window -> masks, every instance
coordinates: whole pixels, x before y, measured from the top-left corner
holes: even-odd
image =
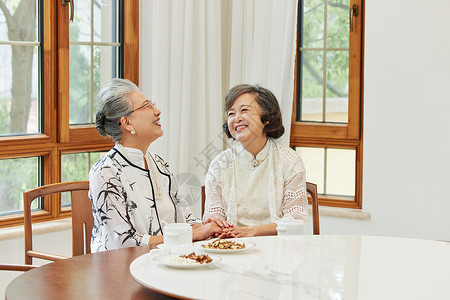
[[[79,152],[75,153],[67,153],[61,155],[61,182],[80,181],[87,179],[86,174],[88,174],[92,166],[104,156],[107,152]],[[66,195],[62,194],[62,207],[70,207],[70,195],[66,194]]]
[[[307,169],[307,180],[318,184],[319,203],[323,205],[354,208],[361,208],[362,174],[362,61],[363,19],[363,0],[300,0],[298,6],[297,50],[296,67],[296,81],[290,142],[291,146],[301,153]]]
[[[98,134],[94,126],[95,96],[102,84],[113,77],[125,77],[138,84],[138,38],[139,2],[123,0],[77,0],[73,22],[69,22],[70,6],[62,6],[61,1],[47,0],[0,0],[0,53],[2,57],[0,64],[0,113],[3,120],[0,129],[0,226],[11,226],[23,223],[23,203],[22,192],[40,185],[63,181],[88,180],[88,171],[103,152],[109,150],[113,144]],[[45,198],[35,204],[38,213],[35,218],[41,220],[50,220],[70,216],[70,209],[63,202],[62,208],[56,198]]]

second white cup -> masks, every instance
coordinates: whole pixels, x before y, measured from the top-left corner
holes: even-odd
[[[171,248],[186,245],[192,245],[192,229],[191,225],[184,223],[168,223],[164,228],[164,247]]]
[[[286,219],[278,221],[277,228],[277,232],[279,236],[286,235],[299,235],[304,234],[305,228],[305,223],[303,220],[291,219]]]

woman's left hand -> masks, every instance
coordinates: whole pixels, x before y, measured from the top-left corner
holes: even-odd
[[[225,229],[223,231],[223,235],[227,237],[234,237],[238,238],[243,237],[251,237],[256,236],[256,232],[255,228],[250,226],[251,227],[236,227]]]
[[[211,222],[215,222],[218,226],[222,228],[222,229],[225,228],[233,227],[234,225],[228,221],[224,219],[215,217],[216,218],[208,218],[205,224]]]
[[[222,232],[222,228],[221,228],[214,222],[208,222],[210,223],[200,224],[202,225],[193,226],[193,241],[197,241],[206,239],[214,235],[223,233]]]

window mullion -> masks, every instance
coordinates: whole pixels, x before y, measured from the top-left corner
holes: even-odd
[[[361,101],[362,97],[361,92],[362,60],[362,32],[363,28],[362,23],[362,8],[363,0],[350,0],[350,6],[357,3],[359,10],[358,17],[354,18],[354,31],[349,33],[349,91],[348,93],[349,97],[348,112],[349,116],[348,127],[348,139],[360,139]]]
[[[90,39],[91,43],[90,48],[90,57],[91,61],[90,66],[90,98],[89,100],[91,112],[95,111],[94,110],[94,103],[93,99],[94,95],[94,1],[91,1],[91,17],[90,28],[91,26],[90,35]],[[91,123],[95,122],[92,120],[93,116],[92,112],[90,115],[90,119]]]
[[[322,94],[323,99],[322,102],[322,121],[326,123],[326,116],[327,88],[327,75],[326,77],[327,71],[327,14],[328,0],[324,0],[324,28],[323,35],[324,39],[323,44],[323,66],[322,77],[323,75]]]
[[[59,143],[65,143],[70,141],[69,126],[69,49],[69,7],[67,6],[58,5],[58,46],[57,44],[58,52],[58,139]],[[60,4],[58,0],[58,4]]]

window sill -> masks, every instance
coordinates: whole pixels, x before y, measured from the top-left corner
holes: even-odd
[[[49,233],[66,230],[70,230],[72,225],[70,217],[69,218],[61,219],[53,221],[36,223],[33,224],[33,235],[36,235]],[[11,227],[0,229],[0,241],[20,238],[24,238],[24,226],[14,226],[16,227]]]
[[[340,208],[336,207],[320,206],[319,209],[319,215],[324,216],[328,216],[346,218],[356,219],[367,220],[371,219],[371,216],[369,212],[365,212],[359,209]],[[309,206],[309,211],[311,214],[311,206]]]

